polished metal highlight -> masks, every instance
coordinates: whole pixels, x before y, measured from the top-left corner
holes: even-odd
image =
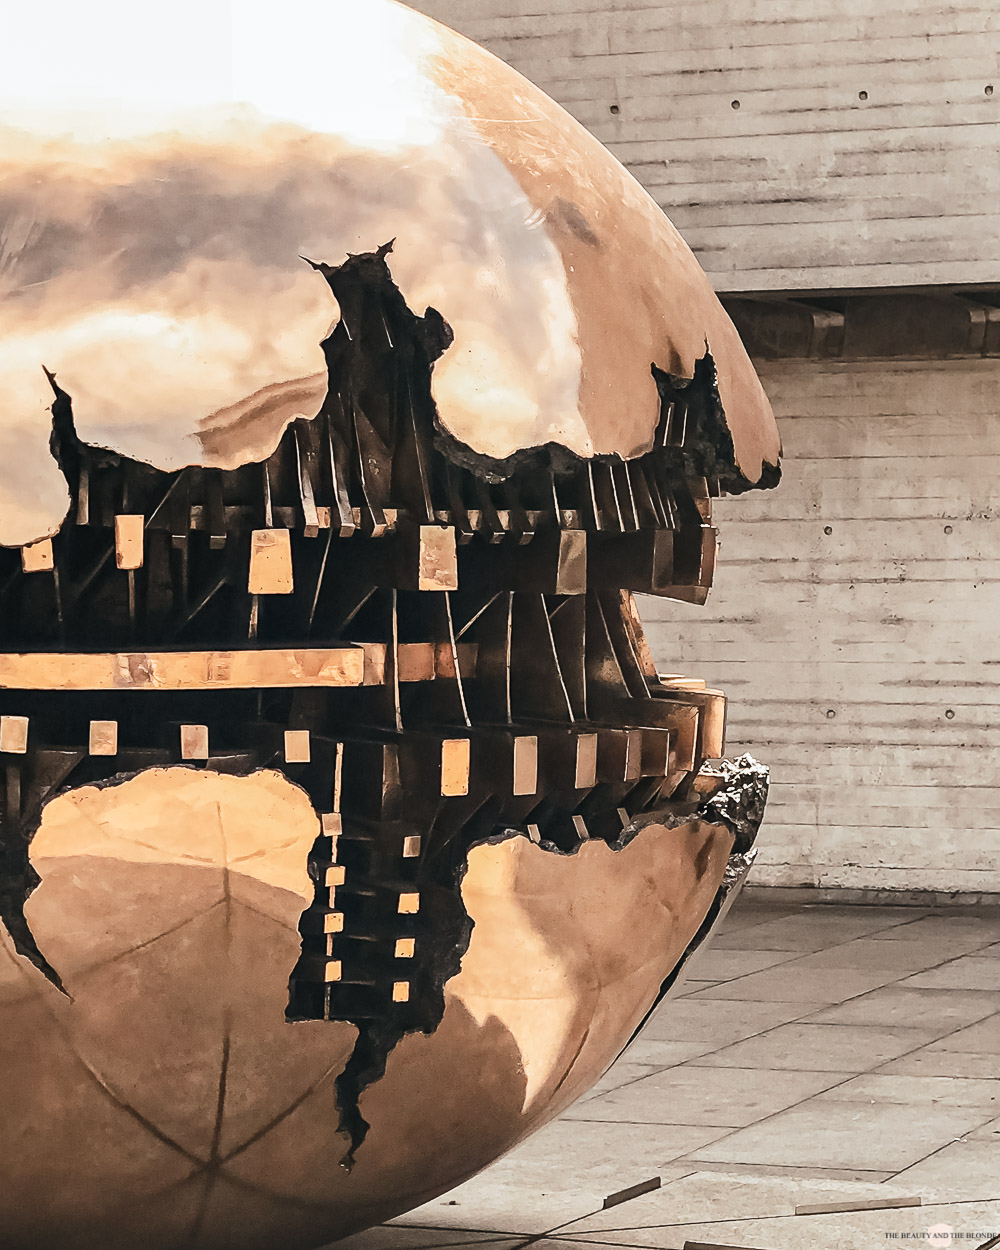
[[[83,438],[168,470],[193,463],[228,468],[268,456],[292,418],[315,416],[327,391],[322,342],[339,316],[339,307],[303,257],[332,264],[395,239],[392,274],[413,310],[436,309],[454,330],[455,344],[434,370],[433,393],[443,427],[470,450],[501,463],[527,448],[555,443],[580,456],[641,454],[650,448],[660,409],[650,366],[687,379],[707,349],[717,363],[719,393],[742,472],[753,482],[781,450],[766,399],[734,329],[693,256],[654,202],[594,138],[536,88],[476,45],[390,0],[290,0],[276,9],[260,0],[184,2],[152,39],[121,0],[93,0],[83,32],[41,3],[7,15],[4,76],[0,86],[0,381],[4,462],[0,475],[0,542],[20,546],[54,534],[66,509],[66,490],[46,451],[49,369],[70,396]]]
[[[0,655],[0,690],[63,690],[67,691],[134,690],[248,690],[305,687],[326,688],[361,686],[364,682],[365,650],[360,647],[284,649],[197,652],[136,652],[111,654],[65,653],[51,654],[44,652]]]

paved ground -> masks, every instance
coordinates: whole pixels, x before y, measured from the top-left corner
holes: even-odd
[[[477,1179],[398,1221],[340,1243],[337,1250],[433,1250],[437,1247],[521,1248],[642,1247],[664,1250],[706,1246],[766,1250],[863,1250],[907,1242],[974,1249],[1000,1234],[1000,914],[995,910],[816,906],[803,908],[742,902],[677,999],[665,1005],[592,1095]],[[658,1176],[663,1188],[604,1212],[606,1196]],[[804,1205],[835,1205],[838,1213],[795,1214]],[[843,1208],[873,1201],[889,1204],[885,1209],[845,1212]]]

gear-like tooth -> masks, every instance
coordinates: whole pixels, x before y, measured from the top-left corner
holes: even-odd
[[[115,519],[115,540],[116,564],[118,569],[131,571],[141,568],[144,562],[145,532],[146,518],[141,514],[116,514]]]
[[[306,537],[318,537],[320,528],[320,518],[317,510],[315,488],[313,476],[317,468],[315,452],[305,431],[303,422],[297,420],[292,427],[296,456],[296,466],[304,533]]]

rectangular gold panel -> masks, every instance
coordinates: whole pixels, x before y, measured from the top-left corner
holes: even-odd
[[[181,755],[184,760],[207,760],[209,756],[209,735],[207,726],[201,725],[183,725],[180,730],[181,740]]]
[[[140,689],[255,689],[311,687],[324,688],[361,686],[364,679],[364,652],[359,646],[328,649],[128,653],[108,654],[60,653],[0,654],[0,689],[63,690]]]
[[[333,788],[333,804],[334,812],[338,814],[341,812],[342,801],[343,781],[344,743],[339,741],[336,748],[336,758],[334,767]]]
[[[301,916],[301,932],[313,935],[321,935],[330,939],[334,936],[343,932],[345,922],[343,913],[335,910],[323,910],[316,908],[311,908]],[[328,954],[332,954],[332,950],[328,944]]]
[[[120,514],[115,516],[115,539],[117,568],[124,570],[134,570],[142,567],[144,560],[144,540],[145,516],[136,514]]]
[[[517,796],[534,795],[538,788],[538,738],[534,736],[519,736],[514,739],[513,764],[513,794]]]
[[[0,716],[0,752],[15,754],[26,754],[29,728],[29,718],[17,716]]]
[[[410,986],[408,982],[400,981],[393,984],[393,1002],[400,1003],[405,1003],[409,1001],[410,995]]]
[[[726,751],[726,737],[728,713],[728,703],[723,691],[705,690],[706,702],[702,707],[702,754],[709,759],[723,758]]]
[[[417,858],[421,855],[422,840],[420,836],[409,836],[404,839],[402,854],[403,858]]]
[[[395,948],[395,958],[400,959],[410,959],[415,957],[415,938],[401,938],[396,941]]]
[[[332,838],[338,838],[343,832],[342,816],[340,812],[322,813],[321,820],[323,834]]]
[[[478,659],[478,644],[459,643],[453,651],[450,642],[435,643],[436,655],[436,677],[453,679],[457,676],[455,659],[457,651],[458,668],[463,678],[475,678]]]
[[[22,570],[26,573],[49,571],[54,570],[54,554],[51,540],[47,539],[40,542],[21,548]]]
[[[439,678],[456,678],[455,654],[450,643],[419,642],[400,644],[398,648],[398,675],[400,682],[407,683],[429,681]],[[386,647],[379,644],[363,644],[366,652],[366,671],[365,684],[382,684],[385,680]],[[478,652],[477,644],[459,644],[456,649],[462,678],[475,677]]]
[[[673,764],[679,770],[689,771],[695,767],[701,719],[700,709],[695,706],[681,709],[682,714],[678,714],[678,722]]]
[[[423,591],[453,591],[458,589],[458,565],[456,533],[454,527],[421,526],[419,537],[418,590]]]
[[[707,684],[704,680],[687,678],[677,675],[667,675],[657,674],[661,686],[668,687],[673,690],[692,692],[704,692],[707,688]]]
[[[284,735],[285,763],[309,763],[311,759],[311,739],[309,730],[287,730]]]
[[[118,748],[118,721],[91,721],[89,733],[89,754],[93,756],[113,756],[117,754]]]
[[[582,734],[577,738],[576,753],[575,788],[582,789],[595,787],[597,783],[598,734]]]
[[[298,980],[330,985],[340,982],[343,976],[342,962],[333,958],[329,956],[307,956],[302,959],[296,969],[294,977]]]
[[[674,583],[674,536],[671,531],[655,530],[640,530],[634,533],[602,533],[593,535],[589,552],[589,574],[593,588],[610,590],[614,588],[655,594],[670,593]]]
[[[252,534],[248,587],[250,594],[291,594],[294,588],[290,531],[283,529],[256,530]]]
[[[560,594],[585,594],[587,589],[587,532],[582,530],[563,530],[559,537],[559,544],[555,593]]]
[[[589,840],[590,835],[583,816],[579,814],[575,814],[571,819],[578,837],[582,840]]]
[[[644,777],[665,778],[670,771],[671,755],[671,731],[663,729],[642,729],[642,773]]]
[[[404,915],[411,914],[415,914],[419,913],[420,897],[419,893],[403,893],[399,895],[398,910],[398,914]]]
[[[367,686],[382,685],[386,683],[386,675],[387,657],[389,649],[384,643],[360,643],[364,653],[364,669],[363,684]]]
[[[398,675],[400,682],[418,682],[435,680],[436,672],[436,663],[435,646],[433,642],[400,644],[398,648]]]
[[[701,711],[698,703],[714,703],[720,696],[706,692],[685,692],[678,690],[679,698],[675,699],[659,695],[651,700],[632,700],[623,705],[621,713],[647,725],[672,731],[671,762],[671,771],[680,773],[691,771],[694,767],[701,738]],[[685,697],[690,702],[681,702]]]
[[[447,797],[468,796],[471,764],[471,743],[469,739],[458,739],[442,741],[441,766],[441,795]]]
[[[326,868],[324,879],[324,884],[329,888],[335,888],[344,885],[346,878],[346,870],[344,866],[340,865],[332,865]]]
[[[642,775],[642,742],[643,736],[641,730],[630,730],[627,735],[625,759],[625,766],[624,781],[637,781]]]

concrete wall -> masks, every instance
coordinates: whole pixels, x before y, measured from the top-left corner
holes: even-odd
[[[424,0],[415,6],[475,37],[544,88],[607,143],[660,202],[694,249],[719,290],[818,289],[936,283],[979,283],[1000,281],[1000,9],[994,0],[843,0],[827,6],[808,0],[688,0]]]
[[[1000,437],[997,424],[1000,360],[962,360],[936,362],[772,363],[761,370],[780,419],[786,449],[785,480],[778,492],[718,501],[723,543],[715,587],[706,609],[648,599],[642,605],[657,659],[667,670],[705,678],[731,695],[729,752],[749,750],[773,767],[774,787],[756,880],[759,884],[982,891],[1000,891]]]

